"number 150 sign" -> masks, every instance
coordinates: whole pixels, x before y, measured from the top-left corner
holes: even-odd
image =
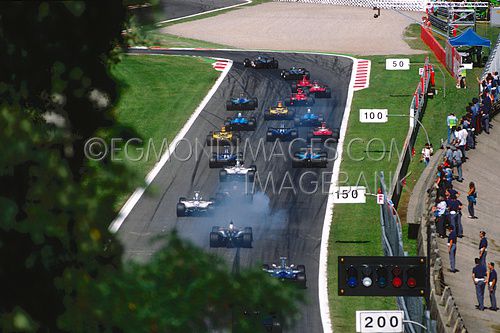
[[[334,194],[334,203],[366,203],[366,188],[359,186],[340,186],[335,188]]]

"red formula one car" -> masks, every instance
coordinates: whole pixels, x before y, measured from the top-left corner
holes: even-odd
[[[298,88],[296,93],[292,93],[290,98],[285,101],[285,105],[288,106],[310,106],[314,104],[314,97],[308,95],[303,89],[299,88]]]
[[[299,88],[303,89],[306,93],[310,94],[317,98],[331,98],[331,89],[326,85],[322,84],[317,81],[311,81],[307,76],[303,76],[303,78],[295,83],[292,84],[292,92],[296,92]]]
[[[313,128],[308,134],[308,139],[321,139],[321,141],[337,142],[339,137],[339,133],[338,129],[331,129],[327,127],[326,122],[322,122],[320,126],[318,127]]]

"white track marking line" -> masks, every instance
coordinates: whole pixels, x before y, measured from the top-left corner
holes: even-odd
[[[324,333],[332,333],[333,329],[331,321],[328,292],[328,276],[327,272],[328,256],[328,246],[333,214],[333,209],[334,189],[337,185],[343,150],[343,145],[347,128],[352,102],[354,91],[354,85],[358,63],[358,59],[345,55],[318,52],[296,51],[249,50],[237,49],[214,49],[192,48],[170,48],[152,47],[151,50],[171,50],[188,51],[192,50],[207,51],[258,52],[281,53],[311,54],[316,55],[342,57],[350,59],[353,61],[348,93],[337,146],[337,157],[334,163],[323,225],[322,235],[320,249],[319,271],[318,280],[318,293],[321,319]],[[136,49],[143,49],[141,46]]]
[[[109,232],[116,233],[137,203],[145,191],[145,190],[151,183],[169,159],[172,151],[174,151],[176,146],[189,130],[199,115],[208,103],[220,86],[232,67],[233,61],[229,59],[225,59],[229,62],[205,97],[198,106],[170,144],[167,150],[146,177],[145,182],[145,186],[137,188],[129,198],[109,227]]]
[[[229,6],[215,9],[199,13],[189,15],[177,18],[162,21],[158,22],[154,25],[159,26],[163,24],[173,22],[180,20],[198,16],[224,10],[233,8],[245,5],[252,3],[252,0],[246,0],[246,2],[239,4]]]

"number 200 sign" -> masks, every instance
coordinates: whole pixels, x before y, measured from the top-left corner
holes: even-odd
[[[356,332],[359,333],[403,333],[403,311],[356,311]]]
[[[358,186],[338,186],[333,193],[334,197],[334,203],[366,203],[366,188]]]
[[[406,58],[401,58],[403,59],[386,59],[386,70],[409,70],[410,68],[410,59]]]

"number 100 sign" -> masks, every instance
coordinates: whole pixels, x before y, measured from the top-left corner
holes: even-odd
[[[361,333],[383,333],[387,332],[394,333],[403,333],[403,311],[356,311],[356,332]]]
[[[340,186],[335,189],[333,194],[334,198],[334,203],[366,203],[366,188],[359,186]]]
[[[360,109],[359,118],[360,122],[363,123],[386,123],[388,120],[388,110],[386,109]]]

